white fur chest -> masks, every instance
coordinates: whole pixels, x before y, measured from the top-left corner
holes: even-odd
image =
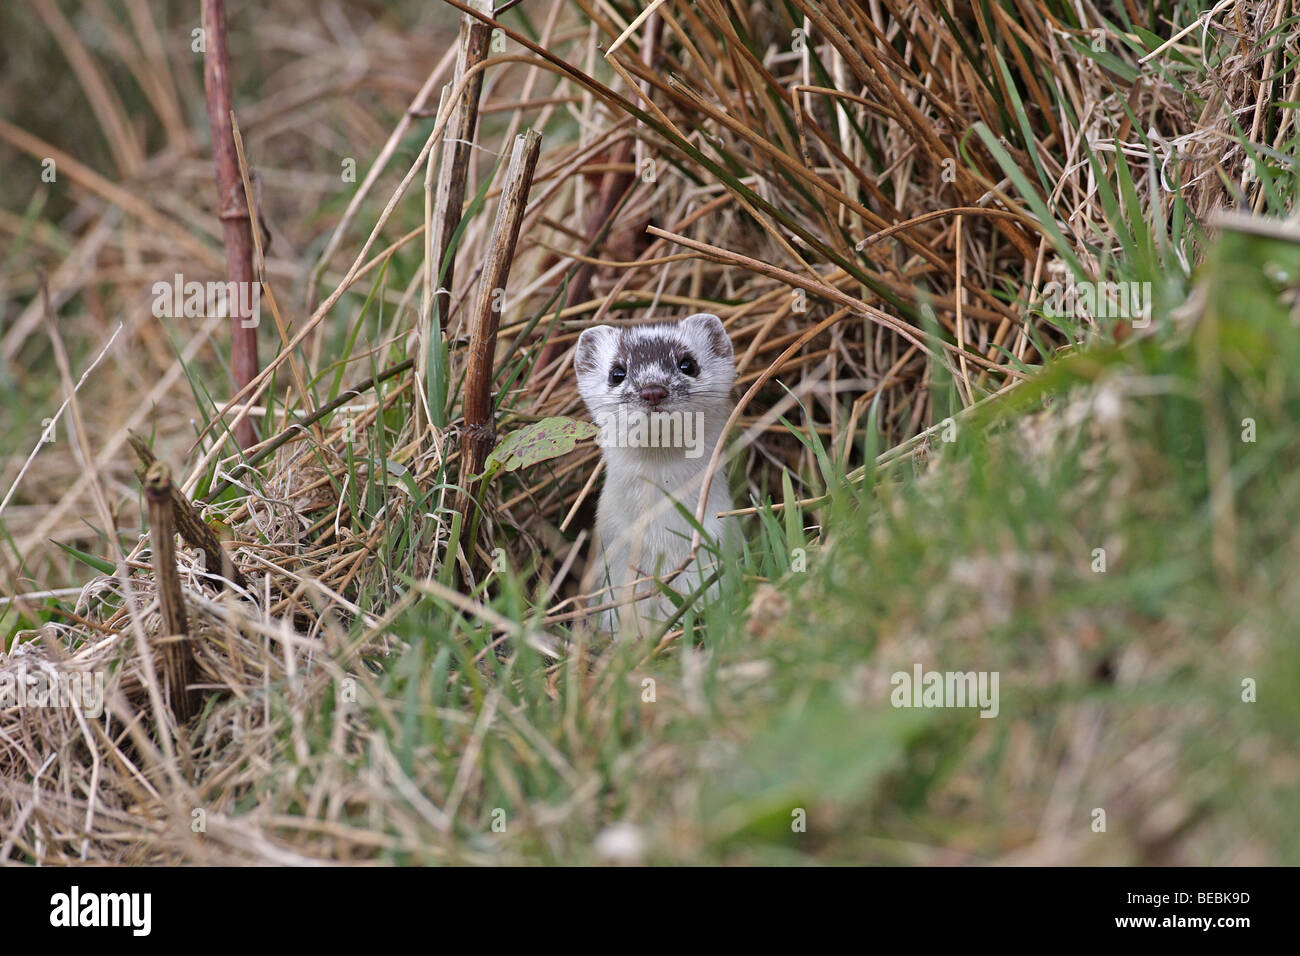
[[[653,456],[622,449],[606,449],[607,474],[598,509],[597,527],[599,540],[605,550],[612,583],[624,583],[640,576],[668,573],[676,569],[689,554],[693,526],[675,502],[694,516],[708,456],[694,459]],[[725,474],[717,474],[711,483],[702,526],[709,539],[725,544],[730,520],[717,517],[718,512],[732,509]]]

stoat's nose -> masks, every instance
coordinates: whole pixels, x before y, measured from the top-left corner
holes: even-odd
[[[651,406],[656,406],[669,396],[667,389],[660,385],[649,385],[642,388],[639,394],[641,399]]]

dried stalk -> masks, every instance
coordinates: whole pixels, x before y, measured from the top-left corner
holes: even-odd
[[[206,567],[209,571],[220,574],[219,583],[224,589],[226,579],[245,592],[250,587],[242,573],[222,547],[216,535],[202,518],[198,510],[175,484],[168,481],[171,512],[178,530],[186,542],[204,554]],[[154,455],[141,438],[133,433],[127,439],[143,466],[142,479],[147,479],[148,475],[158,464]]]
[[[254,278],[251,220],[238,163],[231,121],[231,102],[227,32],[224,0],[202,0],[201,17],[205,41],[204,76],[206,106],[218,189],[218,211],[222,224],[228,281],[240,284],[237,288],[251,288]],[[259,372],[256,329],[250,321],[251,317],[236,305],[231,305],[231,369],[236,393],[242,390]],[[235,438],[241,448],[251,447],[257,441],[253,422],[246,418],[234,427]],[[235,303],[243,300],[244,296],[235,296]]]
[[[444,89],[444,95],[463,82],[464,86],[460,99],[453,105],[444,137],[433,211],[427,218],[428,226],[425,272],[425,297],[417,332],[416,380],[421,394],[428,381],[428,367],[434,332],[432,321],[434,308],[438,317],[438,336],[448,327],[455,270],[455,252],[448,255],[461,222],[483,79],[483,70],[469,72],[486,58],[492,33],[490,26],[462,14],[458,56],[452,83]],[[443,409],[433,410],[416,401],[417,432],[423,433],[425,412],[432,423],[441,424]],[[432,150],[429,156],[430,173],[435,160]],[[426,174],[426,191],[432,187]],[[430,198],[426,193],[426,214]]]
[[[484,72],[480,71],[470,76],[459,102],[455,104],[447,126],[438,178],[434,216],[437,231],[430,243],[432,262],[438,284],[434,299],[441,321],[446,324],[450,315],[452,286],[454,275],[454,258],[446,262],[445,272],[438,276],[461,221]],[[491,37],[491,27],[468,16],[462,16],[459,53],[453,83],[457,82],[486,57]]]
[[[496,342],[503,297],[540,149],[541,134],[531,129],[516,138],[488,248],[473,310],[464,402],[463,449],[459,483],[462,490],[459,509],[463,514],[478,497],[478,484],[472,477],[481,474],[488,455],[496,443],[491,393]]]
[[[161,638],[158,643],[161,648],[165,681],[172,708],[178,723],[184,725],[197,710],[198,696],[190,687],[194,664],[179,576],[177,572],[174,543],[173,484],[166,464],[155,462],[147,471],[143,482],[150,524],[156,588],[161,608]]]

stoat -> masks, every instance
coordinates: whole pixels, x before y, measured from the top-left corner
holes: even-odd
[[[691,516],[696,511],[703,475],[732,407],[731,392],[735,376],[733,346],[718,316],[700,312],[676,322],[621,328],[600,325],[582,332],[573,357],[579,392],[598,426],[606,471],[597,513],[594,562],[596,587],[614,589],[599,596],[597,604],[627,597],[634,592],[655,592],[653,596],[600,615],[599,628],[613,632],[618,624],[633,628],[647,620],[667,620],[675,607],[657,588],[652,577],[669,575],[689,556],[693,526],[673,503],[678,501]],[[714,570],[715,562],[706,545],[724,549],[734,546],[734,518],[718,518],[716,513],[733,508],[724,471],[719,467],[711,482],[702,526],[707,538],[688,568],[668,584],[681,594],[690,594]]]

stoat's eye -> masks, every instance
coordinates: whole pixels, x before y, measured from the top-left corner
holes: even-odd
[[[684,374],[691,377],[697,376],[699,371],[698,366],[694,358],[689,355],[685,355],[678,364],[679,370]]]
[[[609,383],[612,387],[623,382],[626,376],[626,370],[622,365],[616,364],[611,367],[609,375]]]

